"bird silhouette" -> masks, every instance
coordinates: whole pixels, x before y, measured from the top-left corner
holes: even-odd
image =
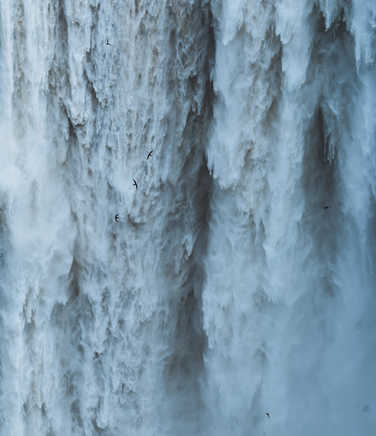
[[[265,414],[269,419],[271,417],[269,412],[266,412]]]
[[[114,218],[114,220],[117,224],[119,222],[120,218],[118,214],[116,214]]]
[[[135,179],[133,179],[133,184],[136,188],[137,189],[138,189],[138,185]]]
[[[106,45],[111,46],[112,44],[108,41],[110,40],[106,39]]]
[[[149,151],[149,152],[147,156],[147,160],[152,156],[153,150]]]

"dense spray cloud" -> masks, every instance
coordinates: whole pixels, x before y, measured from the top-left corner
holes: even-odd
[[[375,327],[376,323],[376,234],[376,3],[372,0],[1,0],[0,5],[0,291],[0,436],[29,436],[177,436],[335,436],[372,435],[376,425]]]

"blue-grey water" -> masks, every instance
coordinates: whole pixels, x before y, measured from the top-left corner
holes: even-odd
[[[373,436],[376,424],[376,0],[0,0],[0,436]]]

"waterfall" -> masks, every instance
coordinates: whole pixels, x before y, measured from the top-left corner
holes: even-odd
[[[376,425],[376,376],[373,366],[376,318],[376,151],[376,3],[371,0],[4,0],[0,1],[0,272],[0,436],[232,436],[371,436]]]

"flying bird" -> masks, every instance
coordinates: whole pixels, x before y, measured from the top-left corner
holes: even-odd
[[[106,45],[111,46],[112,44],[108,41],[110,40],[106,39]]]
[[[120,218],[118,214],[116,214],[114,218],[114,220],[117,224],[119,222]]]
[[[133,184],[136,188],[137,190],[138,186],[138,185],[135,179],[133,179]]]
[[[149,152],[147,156],[147,160],[152,156],[153,150],[149,151]]]
[[[266,412],[265,414],[269,419],[271,417],[269,412]]]

